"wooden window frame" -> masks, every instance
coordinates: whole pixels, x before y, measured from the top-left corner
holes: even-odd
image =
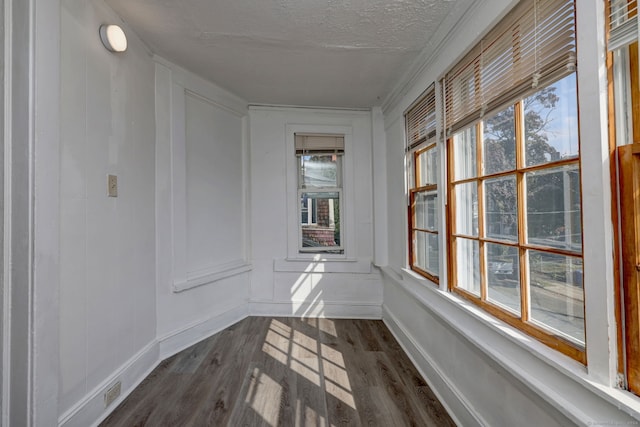
[[[640,190],[640,142],[617,147],[619,171],[620,207],[621,238],[622,268],[624,308],[625,317],[624,338],[626,354],[626,378],[629,389],[636,394],[640,393],[640,343],[640,252],[637,247],[640,240],[640,198],[637,194]]]
[[[437,150],[437,145],[435,141],[430,142],[425,140],[419,148],[412,152],[413,178],[413,184],[409,191],[408,221],[409,251],[409,268],[439,286],[439,276],[423,269],[416,265],[416,256],[414,247],[417,240],[415,232],[424,232],[433,235],[439,235],[438,229],[434,230],[416,227],[415,206],[415,198],[417,193],[433,193],[438,191],[438,184],[430,184],[421,186],[417,186],[424,181],[420,174],[422,169],[420,162],[420,155],[431,150]],[[435,216],[439,216],[437,212]],[[440,250],[438,252],[440,257]]]
[[[476,174],[474,178],[455,179],[454,142],[454,134],[447,139],[448,174],[447,179],[448,191],[447,216],[449,225],[447,234],[449,290],[479,306],[494,316],[581,363],[586,365],[586,346],[581,346],[565,337],[530,321],[529,316],[527,251],[533,250],[541,252],[583,258],[583,248],[579,252],[527,243],[526,236],[525,173],[556,168],[569,165],[576,165],[581,172],[580,150],[577,157],[552,161],[540,165],[526,166],[525,159],[523,101],[524,95],[515,102],[493,111],[497,113],[513,105],[516,143],[516,169],[496,173],[484,174],[482,170],[482,156],[483,120],[477,121],[459,130],[456,134],[470,128],[475,127],[476,161]],[[487,300],[488,284],[488,276],[485,265],[485,246],[488,242],[518,248],[521,306],[519,316]],[[485,228],[484,181],[504,176],[516,176],[518,228],[518,243],[487,238]],[[479,242],[480,297],[458,286],[456,244],[458,237]],[[478,236],[472,236],[456,233],[456,207],[455,186],[460,184],[477,182],[478,220]],[[582,209],[580,221],[582,225]],[[491,113],[484,117],[490,117]],[[545,89],[541,87],[536,90]]]
[[[609,144],[612,198],[612,219],[619,227],[614,227],[615,250],[614,255],[615,265],[622,268],[614,270],[616,310],[618,349],[618,372],[623,376],[626,389],[640,396],[640,266],[640,252],[637,247],[640,243],[640,174],[640,73],[637,35],[627,44],[612,43],[612,1],[607,1],[606,6],[608,51],[607,55],[609,108]],[[616,111],[616,96],[621,90],[629,90],[631,102],[630,129],[618,129],[617,115],[627,111]],[[618,49],[625,49],[627,53],[628,83],[616,88],[617,76],[614,70],[614,51]],[[627,6],[628,10],[627,20],[635,26],[638,9],[637,1],[630,1]],[[618,135],[619,130],[625,131]]]

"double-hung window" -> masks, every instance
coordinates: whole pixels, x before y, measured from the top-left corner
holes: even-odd
[[[584,299],[582,281],[582,236],[580,167],[575,60],[575,33],[574,2],[563,0],[523,0],[463,59],[444,78],[445,123],[448,137],[449,285],[453,291],[472,301],[498,317],[585,364]]]
[[[439,276],[439,242],[438,229],[439,225],[438,214],[438,149],[436,143],[436,116],[435,88],[433,84],[421,99],[405,114],[408,144],[407,151],[411,165],[409,198],[409,264],[411,269],[437,283]]]
[[[342,169],[344,149],[344,135],[310,134],[295,133],[295,145],[298,175],[299,225],[299,252],[318,252],[340,254],[344,253],[341,222],[342,200]]]
[[[618,171],[618,177],[612,179],[612,194],[618,197],[617,213],[619,224],[619,240],[618,255],[622,268],[618,280],[620,285],[617,296],[623,315],[618,314],[618,319],[621,324],[619,331],[619,338],[624,344],[620,349],[623,356],[619,363],[626,375],[628,389],[640,396],[640,281],[638,273],[638,261],[640,254],[640,204],[638,176],[640,176],[640,96],[638,6],[637,0],[609,0],[608,5],[609,18],[608,45],[610,66],[610,96],[613,115],[610,130],[610,146],[612,156],[618,163],[612,163],[611,168]]]

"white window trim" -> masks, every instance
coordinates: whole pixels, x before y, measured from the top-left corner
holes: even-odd
[[[286,124],[286,145],[285,149],[286,157],[287,221],[287,260],[314,260],[320,254],[323,260],[344,260],[354,258],[355,250],[355,227],[354,184],[353,133],[352,126],[336,125]],[[343,155],[342,168],[341,213],[341,248],[345,250],[343,254],[333,254],[322,251],[305,252],[300,250],[302,238],[299,216],[300,212],[299,202],[297,157],[295,150],[295,133],[344,134],[345,151]]]

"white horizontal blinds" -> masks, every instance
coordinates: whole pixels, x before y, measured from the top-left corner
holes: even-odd
[[[408,145],[408,150],[411,150],[427,140],[435,139],[436,133],[436,107],[435,84],[432,84],[427,90],[424,95],[406,114],[406,121]]]
[[[480,77],[480,56],[481,46],[477,45],[474,49],[445,76],[444,87],[445,113],[445,128],[451,128],[454,124],[462,122],[463,119],[473,117],[479,116],[482,108],[482,100],[478,89]]]
[[[318,134],[309,134],[295,133],[295,146],[296,154],[319,152],[328,153],[326,152],[344,153],[344,135]]]
[[[623,47],[638,40],[637,2],[637,0],[610,0],[609,5],[609,29],[608,50],[614,50]]]
[[[445,115],[446,127],[451,132],[468,125],[482,117],[485,113],[501,106],[527,91],[553,79],[557,79],[575,70],[575,7],[573,1],[559,0],[523,0],[484,37],[444,78]]]

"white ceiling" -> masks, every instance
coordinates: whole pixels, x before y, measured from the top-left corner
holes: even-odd
[[[296,105],[338,107],[368,107],[379,105],[426,46],[433,44],[431,39],[443,33],[443,26],[455,21],[462,12],[462,3],[468,6],[468,0],[137,0],[107,0],[108,4],[124,19],[155,53],[215,83],[254,104]]]

